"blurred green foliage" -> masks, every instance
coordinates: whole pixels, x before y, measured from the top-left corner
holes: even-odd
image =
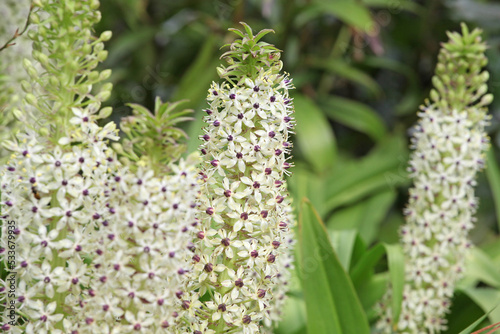
[[[334,268],[341,264],[349,276],[371,323],[375,320],[371,308],[384,292],[388,280],[394,280],[394,272],[387,274],[387,265],[396,258],[391,248],[370,247],[378,242],[396,244],[409,184],[406,172],[408,153],[408,132],[415,121],[418,107],[429,93],[440,42],[446,40],[446,30],[458,30],[461,19],[484,30],[489,49],[490,92],[497,96],[489,110],[493,117],[490,132],[493,152],[488,156],[490,170],[480,176],[477,195],[480,199],[477,225],[471,237],[479,248],[470,261],[471,274],[465,279],[455,297],[448,333],[458,333],[499,302],[500,248],[498,215],[500,211],[500,172],[498,168],[500,85],[500,27],[497,23],[500,15],[500,5],[492,1],[458,0],[214,0],[105,0],[101,7],[103,18],[97,30],[113,30],[114,37],[108,44],[109,56],[104,66],[113,70],[114,93],[108,103],[115,108],[115,122],[132,112],[125,103],[138,103],[153,111],[156,96],[165,101],[190,100],[184,106],[195,110],[195,121],[183,124],[189,137],[188,151],[197,150],[201,124],[201,114],[210,82],[217,79],[216,67],[220,64],[218,48],[235,38],[226,30],[232,27],[241,28],[238,22],[245,21],[256,31],[267,28],[276,31],[263,39],[282,50],[285,69],[294,78],[297,127],[295,139],[293,176],[289,182],[297,207],[304,197],[317,211],[319,220],[324,221],[338,259]],[[289,334],[306,333],[307,327],[303,291],[297,278],[292,283],[291,297],[277,332]],[[500,321],[499,310],[488,314],[491,321]]]

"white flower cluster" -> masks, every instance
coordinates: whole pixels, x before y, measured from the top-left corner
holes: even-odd
[[[93,251],[89,245],[97,233],[92,217],[105,202],[104,192],[109,170],[115,170],[115,162],[110,151],[102,139],[115,139],[115,130],[113,124],[102,128],[94,124],[82,124],[80,133],[82,142],[78,145],[64,149],[58,146],[54,147],[44,138],[31,131],[19,133],[16,141],[8,141],[8,149],[13,152],[1,175],[1,189],[2,213],[7,219],[15,222],[15,240],[9,243],[8,224],[1,224],[0,260],[6,264],[15,264],[10,270],[14,272],[18,283],[14,296],[9,296],[9,301],[3,283],[1,301],[10,304],[13,299],[16,307],[27,321],[25,325],[12,330],[20,332],[23,326],[26,333],[68,333],[67,328],[63,329],[61,320],[66,325],[71,317],[62,319],[72,308],[78,305],[79,297],[91,277],[85,260]],[[2,318],[5,327],[10,320],[5,313]],[[16,260],[11,262],[11,251]],[[86,114],[79,109],[79,115]],[[72,121],[79,119],[78,115]]]
[[[262,321],[269,326],[279,311],[274,306],[281,306],[287,287],[288,269],[292,264],[291,254],[292,242],[290,227],[294,224],[284,178],[290,165],[287,161],[291,148],[288,136],[294,124],[292,103],[288,95],[292,83],[283,75],[260,73],[255,80],[246,79],[243,84],[234,86],[213,84],[207,98],[210,104],[205,121],[208,125],[202,138],[204,142],[201,149],[206,164],[201,173],[204,179],[201,189],[201,217],[192,247],[192,268],[187,277],[187,294],[180,297],[189,324],[182,329],[181,333],[219,333],[228,331],[236,333],[259,333],[263,327]]]
[[[65,150],[58,146],[53,148],[34,134],[19,134],[19,142],[10,142],[9,149],[14,152],[1,177],[3,214],[16,222],[15,241],[16,267],[12,268],[19,282],[14,301],[16,308],[25,315],[27,333],[171,333],[170,325],[175,323],[178,296],[182,294],[182,276],[187,271],[188,263],[186,259],[193,228],[197,225],[195,216],[199,194],[199,177],[192,160],[171,165],[172,174],[161,177],[154,176],[152,171],[141,169],[135,175],[118,164],[114,155],[103,140],[116,139],[113,126],[98,128],[88,111],[74,110],[75,116],[71,121],[81,126],[81,144]],[[9,248],[7,224],[2,224],[0,260],[6,261]],[[14,329],[6,323],[10,320],[5,313],[2,328],[20,332],[22,326]],[[3,281],[0,300],[10,304]]]
[[[135,174],[123,169],[111,176],[105,187],[106,202],[101,210],[95,214],[94,218],[99,230],[92,243],[92,272],[93,278],[86,293],[89,297],[84,301],[80,314],[79,333],[170,333],[178,315],[176,302],[181,290],[182,277],[187,269],[186,257],[193,227],[196,223],[195,214],[197,210],[196,202],[199,192],[198,174],[193,164],[182,161],[178,164],[171,166],[172,174],[158,177],[150,170],[141,169]]]
[[[405,212],[407,224],[401,230],[402,239],[406,261],[406,283],[404,287],[402,308],[398,323],[393,325],[390,303],[384,301],[381,306],[385,315],[377,326],[385,333],[392,333],[395,327],[398,333],[438,333],[446,328],[445,315],[448,311],[455,284],[462,276],[465,256],[471,245],[468,239],[468,233],[473,226],[474,216],[477,206],[477,200],[474,196],[474,190],[476,173],[484,167],[484,153],[490,143],[484,130],[488,119],[484,108],[470,108],[466,110],[443,110],[433,105],[424,108],[419,114],[420,120],[414,131],[412,156],[409,169],[415,185],[410,191],[409,203]]]

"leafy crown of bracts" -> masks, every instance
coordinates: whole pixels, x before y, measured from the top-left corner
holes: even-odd
[[[220,77],[230,82],[235,86],[240,84],[247,78],[254,80],[262,71],[268,71],[272,74],[278,74],[282,68],[282,63],[280,59],[281,50],[277,49],[274,45],[261,41],[261,38],[270,33],[275,31],[271,29],[266,29],[262,30],[254,36],[251,28],[245,22],[240,22],[246,30],[243,32],[237,29],[232,28],[228,29],[242,38],[238,39],[232,43],[224,45],[222,48],[228,47],[231,49],[223,54],[220,59],[225,59],[228,64],[227,68],[222,65],[216,69]]]

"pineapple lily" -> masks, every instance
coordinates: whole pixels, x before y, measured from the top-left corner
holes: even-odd
[[[405,212],[406,224],[401,230],[401,239],[406,259],[406,279],[403,294],[402,310],[399,319],[394,319],[389,301],[390,291],[379,306],[383,315],[377,327],[384,333],[439,333],[446,328],[445,316],[448,311],[456,282],[463,276],[465,258],[471,246],[468,236],[475,220],[474,215],[478,205],[474,192],[476,174],[484,167],[485,153],[489,146],[489,140],[485,131],[489,118],[486,107],[492,100],[492,94],[486,94],[487,88],[488,72],[481,70],[488,63],[484,53],[486,47],[481,38],[481,30],[470,31],[462,24],[462,34],[448,33],[450,40],[444,44],[439,55],[436,73],[433,79],[434,88],[430,94],[431,99],[421,109],[419,121],[414,130],[412,142],[413,153],[410,162],[409,171],[414,183]]]
[[[182,301],[186,323],[182,333],[256,333],[263,332],[277,319],[285,294],[289,268],[292,264],[291,253],[292,241],[290,229],[294,224],[284,177],[290,166],[288,155],[291,149],[289,135],[294,125],[292,102],[287,91],[292,88],[291,80],[280,72],[282,64],[279,60],[279,51],[272,45],[259,41],[269,30],[262,31],[254,37],[248,25],[244,24],[245,32],[234,30],[241,38],[230,45],[230,50],[224,54],[229,66],[219,68],[218,73],[224,81],[220,84],[214,82],[208,92],[207,100],[209,104],[205,119],[207,125],[201,138],[204,142],[200,148],[203,155],[202,178],[199,222],[192,247],[192,266],[186,277],[186,293],[179,296]]]

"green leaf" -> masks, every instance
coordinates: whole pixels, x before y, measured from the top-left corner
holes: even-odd
[[[195,121],[189,122],[188,129],[187,134],[188,132],[187,148],[185,154],[182,156],[187,157],[190,153],[198,150],[200,145],[203,142],[199,139],[199,135],[203,132],[201,132],[202,127],[206,124],[203,121],[203,116],[204,116],[200,110],[198,110],[193,117]]]
[[[353,0],[316,0],[315,3],[320,12],[330,14],[338,18],[348,24],[364,32],[369,32],[372,28],[374,23],[369,10],[364,5],[357,1]]]
[[[260,31],[254,38],[255,42],[257,42],[263,37],[267,34],[270,33],[274,33],[274,30],[270,29],[264,29]]]
[[[490,148],[487,153],[487,164],[486,173],[490,187],[491,191],[493,194],[494,203],[496,212],[497,222],[500,229],[500,169],[496,161],[493,148]]]
[[[404,262],[404,256],[402,248],[399,244],[378,244],[371,249],[356,263],[351,272],[351,279],[358,292],[361,290],[365,291],[367,283],[371,282],[373,275],[375,266],[384,254],[387,254],[389,269],[389,279],[392,289],[392,306],[394,321],[395,323],[400,315],[403,296],[403,291],[405,279]],[[374,301],[372,300],[367,301],[365,300],[362,305],[365,307],[371,306]]]
[[[343,231],[328,230],[330,239],[333,247],[344,270],[349,271],[351,260],[352,255],[356,239],[357,231],[355,230],[341,230]]]
[[[115,66],[124,58],[130,55],[136,50],[141,49],[143,45],[151,41],[154,36],[157,32],[157,28],[144,27],[140,29],[126,34],[125,34],[118,38],[113,41],[109,47],[109,55],[105,62],[105,67],[108,68]]]
[[[402,302],[403,298],[403,292],[405,275],[404,264],[404,256],[402,248],[399,244],[395,244],[391,245],[387,244],[384,244],[386,251],[388,259],[389,269],[389,275],[390,281],[392,288],[392,309],[393,323],[397,323],[400,315]]]
[[[332,167],[336,159],[337,149],[334,134],[325,117],[314,102],[303,95],[295,94],[292,97],[294,98],[295,116],[297,122],[296,133],[296,140],[304,157],[314,166],[317,171],[322,172]]]
[[[304,199],[301,204],[299,223],[301,248],[300,267],[308,320],[307,327],[309,334],[340,334],[345,333],[368,334],[370,330],[366,316],[349,278],[342,266],[330,243],[326,230],[317,211],[312,206],[308,200]]]
[[[498,265],[483,251],[478,248],[473,248],[470,252],[466,259],[466,269],[465,274],[468,279],[476,279],[495,287],[500,289],[500,273]]]
[[[374,241],[380,224],[393,204],[396,197],[396,191],[393,189],[389,189],[385,190],[381,189],[380,192],[376,193],[365,200],[335,211],[328,220],[327,225],[329,230],[357,229],[362,239],[368,244]]]
[[[380,87],[376,81],[371,77],[363,71],[356,68],[352,66],[344,60],[337,58],[332,58],[328,59],[322,58],[313,58],[309,60],[310,65],[313,67],[324,69],[337,76],[342,77],[348,80],[358,84],[366,88],[373,96],[377,97],[381,95],[382,91]]]
[[[320,105],[325,113],[332,119],[342,124],[366,134],[376,141],[381,140],[385,135],[387,131],[384,121],[382,119],[375,110],[365,104],[341,97],[336,97],[332,96],[321,101]]]
[[[363,282],[370,279],[373,273],[375,266],[386,252],[386,250],[383,244],[377,244],[366,253],[356,264],[352,269],[350,275],[352,281],[355,286],[359,285]]]
[[[374,309],[375,304],[381,300],[387,291],[388,281],[388,272],[377,274],[370,277],[370,280],[356,287],[356,290],[363,308],[366,310],[367,316],[370,322],[371,322],[379,318],[380,316],[375,308]]]
[[[486,244],[481,246],[481,248],[492,260],[499,268],[500,266],[500,238],[496,238],[493,242],[489,242]]]
[[[410,113],[414,113],[418,108],[423,98],[421,93],[419,79],[414,70],[410,67],[392,59],[372,56],[367,56],[363,61],[363,65],[365,65],[374,68],[381,68],[393,71],[405,77],[407,84],[407,88],[405,94],[398,100],[400,101],[395,107],[395,115],[406,115]]]
[[[360,236],[358,231],[356,234],[354,243],[350,260],[350,264],[348,269],[346,271],[350,271],[353,266],[366,254],[367,250],[367,245]]]
[[[206,96],[209,87],[212,80],[216,79],[217,75],[215,68],[220,64],[220,60],[214,56],[216,47],[216,39],[213,37],[209,37],[204,44],[199,52],[197,57],[183,76],[174,95],[170,100],[175,101],[187,99],[191,102],[185,105],[186,108],[195,108],[203,101]]]
[[[460,334],[470,334],[478,325],[482,323],[496,307],[495,307],[489,311],[479,318],[466,328],[459,333]]]
[[[305,163],[298,161],[293,169],[293,176],[288,180],[291,193],[298,204],[302,198],[307,197],[317,210],[320,212],[324,212],[325,192],[325,183],[322,177],[310,170]]]
[[[398,185],[409,183],[406,170],[408,156],[408,152],[405,139],[401,136],[392,136],[382,142],[365,157],[356,161],[338,163],[334,170],[330,173],[327,180],[326,195],[327,200],[326,205],[326,210],[332,210],[337,207],[351,203],[373,193],[390,189]]]
[[[367,6],[372,7],[382,8],[386,8],[390,10],[399,12],[399,11],[403,10],[417,14],[424,14],[424,7],[420,5],[415,2],[406,0],[395,1],[393,0],[362,0],[361,2]]]
[[[282,319],[279,323],[278,327],[275,331],[276,334],[297,334],[304,333],[305,329],[306,319],[305,320],[306,309],[305,304],[302,298],[298,298],[291,295],[285,302],[284,307],[282,311]]]
[[[500,308],[496,307],[500,304],[500,291],[496,289],[490,288],[475,288],[471,287],[463,290],[463,292],[479,306],[485,312],[489,312],[488,316],[489,320],[493,323],[500,321]]]

